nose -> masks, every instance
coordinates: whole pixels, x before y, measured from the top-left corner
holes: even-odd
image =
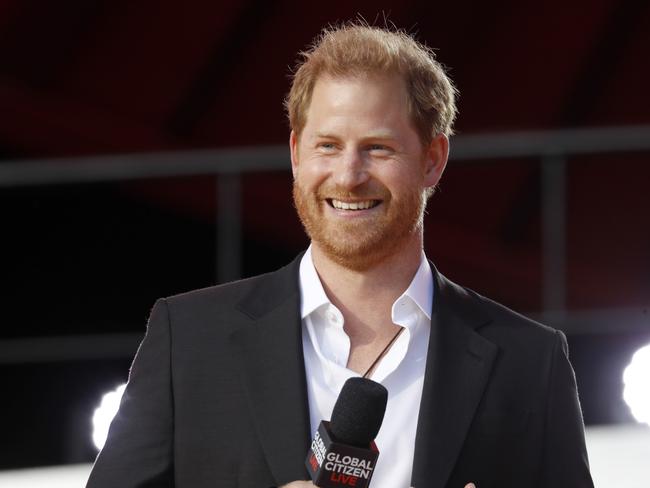
[[[369,177],[367,170],[366,163],[364,160],[362,152],[358,149],[350,148],[342,153],[340,158],[334,168],[334,179],[338,186],[347,189],[353,189],[363,184],[368,181]]]

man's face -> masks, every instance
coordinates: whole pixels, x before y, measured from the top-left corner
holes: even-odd
[[[409,116],[406,86],[399,76],[379,76],[343,78],[320,77],[316,83],[303,130],[299,138],[293,132],[290,140],[294,181],[294,202],[301,220],[314,245],[335,261],[351,269],[364,270],[399,252],[406,244],[420,245],[423,214],[426,202],[423,190],[437,183],[446,162],[447,140],[443,135],[435,138],[431,148],[424,149]]]

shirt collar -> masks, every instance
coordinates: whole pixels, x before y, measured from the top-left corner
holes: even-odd
[[[300,261],[299,276],[301,295],[301,319],[303,319],[320,307],[331,303],[324,290],[317,272],[313,264],[311,249],[311,244]],[[422,250],[420,265],[409,286],[393,305],[393,318],[396,314],[395,306],[406,298],[415,304],[430,321],[433,299],[433,278],[432,271],[424,252]]]
[[[321,306],[331,303],[324,290],[321,282],[313,263],[311,249],[311,244],[301,259],[299,271],[299,277],[301,296],[301,319],[304,319]]]
[[[431,268],[423,250],[422,252],[420,265],[408,288],[404,292],[395,302],[392,309],[393,319],[397,316],[396,306],[400,303],[406,300],[410,300],[426,317],[430,322],[433,300],[434,287],[433,284],[433,276]]]

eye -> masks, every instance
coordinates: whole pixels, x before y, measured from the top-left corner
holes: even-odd
[[[389,146],[382,144],[369,144],[368,149],[371,153],[380,155],[384,155],[391,154],[394,150]]]
[[[324,151],[329,152],[333,151],[336,149],[336,145],[332,142],[321,142],[317,144],[317,148]]]

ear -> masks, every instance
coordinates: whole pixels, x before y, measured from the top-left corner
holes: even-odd
[[[289,140],[291,159],[292,173],[295,180],[298,166],[298,136],[293,129],[290,134],[290,140]]]
[[[447,136],[443,134],[438,134],[433,139],[425,155],[425,165],[424,182],[426,187],[435,187],[441,178],[447,163],[449,152],[449,141]]]

